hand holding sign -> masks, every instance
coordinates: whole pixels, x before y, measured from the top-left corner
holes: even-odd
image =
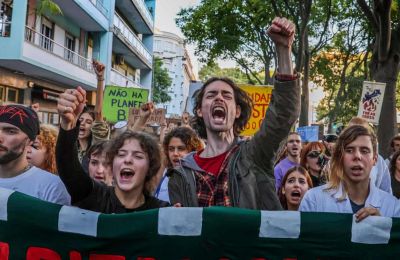
[[[65,130],[69,130],[75,127],[77,120],[79,116],[82,112],[85,106],[86,100],[86,92],[82,87],[77,87],[77,89],[67,89],[64,93],[60,94],[57,105],[57,109],[61,119],[60,126]]]
[[[97,77],[97,88],[96,95],[95,120],[98,121],[103,121],[102,109],[103,103],[103,92],[104,78],[105,66],[101,63],[95,60],[93,60],[93,67]]]

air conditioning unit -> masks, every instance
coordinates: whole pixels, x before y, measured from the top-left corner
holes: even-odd
[[[115,63],[118,65],[124,65],[125,61],[124,60],[124,56],[122,55],[116,55],[116,58]]]

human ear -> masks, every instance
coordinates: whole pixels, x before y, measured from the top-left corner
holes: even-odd
[[[197,116],[201,118],[202,118],[202,115],[201,108],[197,108],[196,113],[197,111]]]
[[[241,107],[238,105],[236,105],[236,111],[235,118],[239,118],[241,114]]]

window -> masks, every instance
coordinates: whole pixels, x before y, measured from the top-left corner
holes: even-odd
[[[4,101],[4,94],[6,87],[2,86],[0,86],[0,100],[3,101]]]
[[[7,95],[7,101],[10,102],[17,103],[18,101],[18,90],[16,89],[10,88],[5,89],[7,90],[6,93],[7,91],[6,97]]]
[[[53,36],[53,23],[46,19],[47,18],[42,17],[41,33],[40,42],[40,46],[45,49],[49,51],[53,51],[53,44],[52,40]]]
[[[75,44],[75,38],[69,34],[67,33],[66,32],[65,39],[65,43],[64,56],[65,59],[71,61],[69,62],[73,62],[74,58]]]

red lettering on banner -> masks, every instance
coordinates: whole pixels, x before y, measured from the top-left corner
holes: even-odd
[[[9,245],[8,243],[0,242],[0,260],[8,260],[9,258]]]
[[[81,254],[79,252],[75,251],[71,251],[69,254],[70,260],[82,260]]]
[[[90,260],[125,260],[126,258],[124,256],[112,255],[94,254],[90,254],[89,259]]]
[[[26,259],[29,260],[61,260],[61,259],[60,255],[56,252],[50,249],[46,248],[34,247],[30,247],[27,252]]]

